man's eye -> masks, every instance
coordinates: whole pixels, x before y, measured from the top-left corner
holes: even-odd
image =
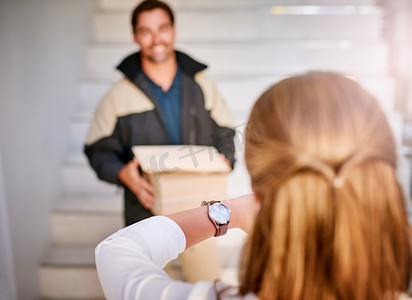
[[[141,30],[140,33],[140,35],[145,36],[147,36],[151,33],[147,30]]]
[[[170,31],[172,27],[170,25],[167,25],[160,27],[160,29],[161,32],[166,32]]]

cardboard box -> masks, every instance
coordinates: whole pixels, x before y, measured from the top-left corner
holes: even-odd
[[[155,207],[152,211],[156,214],[167,214],[200,206],[202,200],[220,200],[226,198],[227,190],[227,174],[231,171],[228,165],[214,147],[189,145],[179,145],[177,146],[135,146],[131,149],[138,160],[146,178],[154,186],[155,203]]]

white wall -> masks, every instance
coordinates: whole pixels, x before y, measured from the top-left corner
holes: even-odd
[[[7,300],[12,300],[17,299],[15,276],[14,272],[13,263],[13,259],[10,236],[9,223],[7,212],[7,205],[6,201],[3,177],[1,155],[1,150],[0,152],[0,299]]]
[[[1,212],[8,215],[18,294],[18,299],[38,299],[40,294],[39,288],[38,267],[50,242],[50,213],[53,203],[58,200],[60,194],[59,167],[66,153],[69,119],[75,108],[79,97],[78,90],[81,77],[85,75],[86,44],[91,38],[93,0],[1,0],[0,6],[0,142],[3,180],[4,190],[0,189],[6,202],[7,211]]]

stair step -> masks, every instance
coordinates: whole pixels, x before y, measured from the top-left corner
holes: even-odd
[[[41,289],[42,299],[105,299],[103,292],[100,285],[95,267],[65,267],[41,266],[40,271]]]
[[[50,249],[48,254],[42,264],[43,266],[56,267],[95,267],[94,252],[95,246],[86,246],[54,246]]]
[[[99,242],[111,234],[124,226],[123,217],[123,204],[122,195],[115,197],[70,197],[58,202],[52,214],[52,226],[53,240],[56,245],[92,245],[96,246]]]
[[[194,1],[186,0],[169,0],[168,2],[172,7],[178,13],[180,9],[203,9],[207,8],[232,9],[239,8],[243,9],[264,8],[271,7],[275,5],[321,5],[325,6],[330,5],[375,5],[377,0],[297,0],[227,0],[223,1],[219,0],[198,0]],[[136,0],[99,0],[97,6],[101,10],[121,10],[129,12],[136,6]]]
[[[90,244],[97,245],[97,243],[115,231],[123,226],[123,215],[119,213],[115,214],[103,213],[64,213],[54,212],[52,216],[53,234],[53,238],[56,244],[60,245],[75,244],[73,245],[86,244]]]
[[[377,75],[384,74],[387,70],[387,46],[380,42],[363,44],[346,41],[325,42],[306,41],[308,43],[287,43],[266,42],[252,43],[248,42],[236,43],[192,43],[178,44],[177,48],[206,63],[210,66],[208,71],[213,75],[276,76],[285,76],[309,70],[318,69],[339,71],[351,74],[362,74]],[[122,59],[133,51],[130,45],[126,44],[111,45],[99,43],[95,43],[88,48],[88,74],[92,77],[110,77],[117,73],[115,67]]]
[[[273,15],[270,5],[264,9],[238,9],[228,8],[224,10],[214,9],[210,10],[204,9],[187,9],[178,11],[176,23],[179,41],[253,41],[263,39],[324,39],[379,40],[381,35],[381,12],[379,8],[374,6],[359,7],[353,6],[344,6],[308,7],[294,8],[295,15],[291,13],[291,9],[287,6],[278,8]],[[94,20],[94,42],[132,42],[130,19],[130,13],[125,11],[97,11]]]
[[[100,284],[94,262],[94,247],[53,247],[40,267],[40,271],[41,293],[43,298],[50,299],[105,299]]]
[[[48,265],[40,265],[40,278],[42,299],[105,299],[99,280],[95,266],[70,266]]]
[[[63,195],[82,196],[115,196],[119,189],[116,185],[108,183],[98,179],[95,173],[89,165],[83,153],[79,151],[71,155],[62,165],[61,171],[62,183],[62,191]],[[84,137],[87,130],[84,130]],[[82,139],[82,143],[86,139]]]
[[[56,203],[54,209],[55,212],[66,213],[71,213],[75,212],[82,213],[111,213],[115,214],[122,213],[123,209],[122,195],[119,193],[118,195],[108,197],[108,196],[81,197],[76,197],[72,196],[66,197]]]

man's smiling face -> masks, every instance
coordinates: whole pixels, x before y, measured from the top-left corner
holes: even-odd
[[[139,15],[134,34],[134,41],[140,46],[142,59],[146,59],[153,63],[161,63],[168,60],[174,52],[174,44],[176,32],[168,14],[164,10],[157,8],[150,11],[144,11]]]

